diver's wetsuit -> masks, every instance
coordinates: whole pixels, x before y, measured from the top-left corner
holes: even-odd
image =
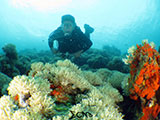
[[[76,26],[74,30],[73,30],[71,35],[69,36],[64,36],[64,34],[61,27],[59,27],[54,31],[50,34],[48,41],[49,47],[52,48],[53,48],[53,41],[56,40],[58,41],[58,51],[60,51],[62,53],[66,53],[66,52],[70,53],[74,53],[79,51],[82,50],[83,50],[83,52],[90,48],[92,45],[92,43],[90,39],[82,32],[78,26]]]

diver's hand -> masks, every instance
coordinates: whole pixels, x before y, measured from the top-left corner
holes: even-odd
[[[58,50],[54,48],[51,48],[51,50],[53,54],[57,54],[58,52]]]

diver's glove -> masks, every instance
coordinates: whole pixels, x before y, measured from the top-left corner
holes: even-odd
[[[93,33],[94,32],[94,28],[93,28],[87,24],[84,24],[85,32],[88,33]]]

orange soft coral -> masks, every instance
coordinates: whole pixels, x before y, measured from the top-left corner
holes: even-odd
[[[160,111],[160,107],[157,103],[155,106],[151,107],[147,107],[143,108],[143,114],[144,114],[141,118],[140,120],[147,120],[150,119],[148,120],[152,119],[152,120],[156,119],[157,116]]]
[[[51,91],[50,95],[55,97],[57,101],[61,102],[65,102],[69,100],[69,98],[67,94],[65,93],[63,88],[61,87],[63,86],[58,86],[50,85],[50,89],[51,88],[55,90]]]
[[[146,101],[146,102],[141,103],[144,104],[142,109],[144,114],[144,116],[140,119],[143,120],[147,120],[151,117],[156,118],[160,110],[160,103],[157,102],[158,100],[157,96],[160,97],[160,96],[157,95],[156,95],[158,90],[160,90],[160,57],[159,53],[146,42],[144,42],[143,45],[137,45],[137,49],[131,54],[133,55],[128,57],[133,58],[129,60],[130,66],[130,76],[129,81],[130,89],[130,97],[135,100],[136,100],[139,98],[140,98]],[[153,101],[153,107],[149,107],[146,103],[147,103],[147,101]]]
[[[19,97],[18,94],[14,97],[14,101],[18,101]]]

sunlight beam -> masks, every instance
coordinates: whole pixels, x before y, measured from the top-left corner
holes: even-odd
[[[13,6],[17,8],[29,8],[34,9],[40,11],[44,11],[42,12],[57,10],[55,11],[62,9],[70,3],[73,1],[71,0],[11,0],[12,7]]]

